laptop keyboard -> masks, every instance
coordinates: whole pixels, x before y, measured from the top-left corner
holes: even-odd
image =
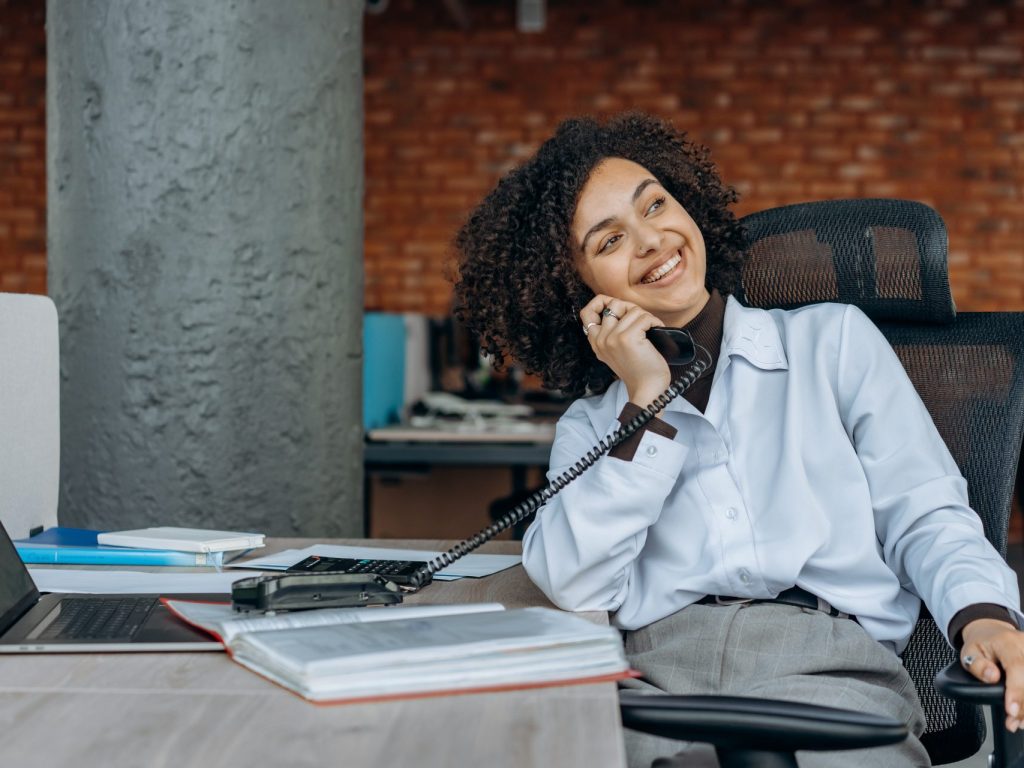
[[[81,639],[128,640],[138,631],[157,602],[152,596],[103,599],[62,599],[57,608],[59,614],[38,637],[41,639]]]

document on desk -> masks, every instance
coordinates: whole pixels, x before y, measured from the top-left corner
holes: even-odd
[[[370,623],[376,621],[415,619],[436,616],[503,611],[505,607],[499,603],[467,603],[463,604],[329,608],[308,611],[286,612],[270,615],[257,612],[237,612],[227,603],[194,602],[186,600],[164,599],[165,604],[176,615],[188,623],[212,634],[228,646],[239,634],[318,626],[331,626],[352,623]]]
[[[439,556],[441,552],[424,550],[317,544],[301,549],[292,549],[252,560],[230,563],[227,568],[254,568],[262,570],[284,570],[312,555],[339,558],[430,561]],[[521,555],[483,554],[469,554],[434,575],[436,580],[452,580],[466,577],[477,578],[491,575],[521,563]]]
[[[181,572],[161,573],[120,570],[105,570],[30,568],[29,572],[38,589],[43,592],[99,594],[165,594],[230,593],[233,582],[246,577],[241,574],[225,572],[193,573]]]
[[[184,601],[164,600],[169,609],[183,619],[221,638],[234,661],[313,702],[339,703],[609,681],[633,676],[624,654],[620,633],[612,627],[597,625],[576,615],[539,607],[503,611],[501,604],[340,609],[298,612],[270,617],[227,619],[224,607],[214,608]]]

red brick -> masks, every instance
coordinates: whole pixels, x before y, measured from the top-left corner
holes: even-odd
[[[1018,63],[1024,60],[1024,54],[1018,46],[987,46],[978,48],[975,52],[975,56],[978,61],[986,62],[1005,63]]]
[[[497,3],[474,10],[472,35],[454,29],[442,5],[399,0],[395,12],[366,18],[364,43],[366,180],[365,219],[366,307],[447,313],[452,290],[441,274],[455,230],[500,175],[530,155],[561,118],[580,113],[607,114],[636,107],[667,117],[710,147],[727,180],[743,194],[738,213],[811,198],[858,195],[906,197],[934,202],[949,224],[954,292],[962,309],[1024,308],[1024,273],[1010,256],[1024,251],[1024,79],[1021,74],[1024,46],[1017,11],[996,0],[950,0],[941,4],[873,5],[869,13],[851,13],[849,5],[795,2],[776,7],[746,0],[708,6],[698,15],[678,15],[671,0],[607,7],[596,15],[587,0],[568,0],[550,9],[546,33],[528,37],[515,32],[513,9]],[[9,290],[45,290],[45,265],[38,243],[45,224],[44,1],[0,4],[0,26],[19,30],[4,45],[0,68],[0,283]]]

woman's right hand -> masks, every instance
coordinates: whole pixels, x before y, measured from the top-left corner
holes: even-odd
[[[626,386],[629,401],[641,407],[646,407],[667,389],[671,382],[668,364],[646,337],[646,332],[651,328],[664,325],[658,318],[635,304],[608,296],[599,294],[584,306],[579,315],[589,342],[598,359],[606,364]]]

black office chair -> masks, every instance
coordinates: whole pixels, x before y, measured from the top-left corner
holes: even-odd
[[[1004,557],[1016,469],[1024,430],[1024,313],[957,313],[950,293],[946,261],[946,229],[937,212],[920,203],[896,200],[836,200],[787,206],[753,214],[742,219],[750,252],[738,299],[748,305],[766,308],[791,308],[829,300],[855,304],[874,320],[893,346],[967,480],[971,504],[983,520],[986,536]],[[850,749],[899,742],[899,722],[816,707],[795,707],[791,703],[719,697],[647,696],[624,690],[619,697],[625,726],[664,737],[714,743],[723,766],[795,766],[794,750]],[[929,614],[924,609],[902,659],[918,689],[928,724],[922,741],[935,765],[958,761],[978,752],[986,732],[979,704],[991,704],[995,735],[993,767],[1024,765],[1024,738],[1004,729],[1003,686],[979,684],[963,670]]]

